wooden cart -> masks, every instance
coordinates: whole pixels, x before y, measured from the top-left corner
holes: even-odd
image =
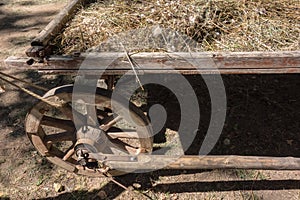
[[[85,103],[87,114],[85,115],[77,111],[72,103],[73,85],[63,86],[50,90],[43,97],[30,93],[40,100],[27,115],[25,126],[29,138],[37,150],[50,161],[74,173],[97,176],[107,173],[115,175],[125,172],[131,172],[143,170],[153,170],[162,168],[173,169],[203,169],[226,168],[255,169],[300,169],[300,158],[290,157],[268,157],[224,155],[220,156],[214,155],[201,156],[185,155],[178,156],[158,155],[151,154],[153,141],[151,130],[146,128],[142,132],[138,130],[124,131],[118,130],[111,131],[122,116],[114,116],[110,101],[112,90],[114,86],[116,77],[128,73],[138,77],[147,74],[171,74],[175,71],[183,75],[203,74],[275,74],[300,73],[300,52],[253,52],[215,53],[209,52],[193,53],[192,57],[197,60],[198,66],[193,66],[188,61],[192,53],[151,53],[141,52],[130,57],[140,64],[141,69],[135,71],[130,64],[121,62],[123,58],[119,56],[117,60],[110,66],[99,66],[80,69],[80,73],[89,78],[100,73],[108,86],[107,90],[98,88],[96,91],[94,104]],[[31,47],[25,52],[28,57],[24,58],[9,57],[6,61],[7,66],[25,69],[33,69],[45,74],[77,75],[79,68],[86,58],[86,54],[76,55],[53,55],[49,42],[55,35],[59,34],[65,25],[75,14],[80,5],[85,4],[88,0],[73,0],[49,23],[31,43]],[[135,105],[130,104],[129,111],[139,124],[147,127],[150,123],[145,114]],[[125,154],[113,154],[100,145],[106,141],[122,150]],[[114,60],[117,55],[113,53],[103,53],[99,56]],[[88,112],[97,113],[98,121],[89,120]],[[97,142],[85,135],[96,134],[98,138]],[[83,90],[78,92],[83,96],[88,96],[90,92]],[[120,109],[127,108],[119,102]],[[100,61],[96,59],[89,62],[96,63]],[[64,148],[57,148],[60,144]],[[123,57],[128,55],[123,52]],[[132,145],[130,140],[134,141]]]

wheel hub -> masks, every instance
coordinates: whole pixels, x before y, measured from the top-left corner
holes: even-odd
[[[97,153],[102,152],[106,148],[108,143],[108,139],[104,131],[98,128],[90,126],[83,126],[76,132],[77,141],[74,148],[75,150],[75,154],[77,157],[78,163],[83,166],[87,166],[91,163],[93,163],[98,162],[94,159],[89,158],[89,154],[92,153]]]

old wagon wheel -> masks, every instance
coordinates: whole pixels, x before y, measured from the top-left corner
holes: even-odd
[[[69,171],[84,175],[95,176],[100,176],[96,169],[99,167],[97,159],[92,159],[93,166],[85,167],[80,161],[78,152],[87,151],[94,153],[108,153],[113,154],[116,158],[119,155],[136,155],[140,153],[150,153],[152,150],[152,132],[147,119],[141,110],[132,104],[129,104],[129,112],[134,122],[139,125],[138,128],[127,121],[121,116],[116,116],[112,110],[111,96],[111,92],[103,89],[97,88],[95,96],[94,105],[86,104],[83,99],[91,94],[85,91],[79,91],[79,102],[72,102],[72,97],[73,85],[67,85],[52,89],[45,94],[43,98],[53,102],[63,102],[63,107],[54,107],[42,101],[38,102],[27,115],[25,123],[26,132],[30,140],[36,149],[51,162]],[[97,117],[97,127],[89,121],[89,111],[93,107]],[[112,170],[108,172],[112,175],[118,175],[121,171]],[[87,127],[90,131],[92,136],[88,136],[83,130]],[[122,109],[127,108],[120,102],[115,103]]]

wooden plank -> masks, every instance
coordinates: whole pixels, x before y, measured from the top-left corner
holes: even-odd
[[[55,36],[60,33],[61,33],[63,28],[68,21],[75,15],[76,11],[79,7],[81,5],[86,2],[88,1],[86,0],[70,0],[69,2],[59,13],[37,36],[31,43],[32,46],[47,46],[49,41]]]
[[[249,156],[240,156],[232,155],[216,156],[212,155],[206,156],[197,156],[185,155],[180,157],[159,155],[139,155],[136,162],[119,162],[107,161],[107,165],[111,166],[113,169],[124,170],[133,170],[137,169],[141,170],[144,169],[148,170],[165,169],[258,169],[281,170],[300,170],[300,158],[288,157],[271,157]]]
[[[289,52],[246,52],[216,53],[211,52],[191,53],[141,53],[131,56],[138,64],[137,73],[141,75],[143,74],[168,73],[196,74],[214,74],[218,73],[225,74],[254,74],[283,73],[300,73],[300,51],[293,51]],[[25,64],[28,60],[17,58],[7,58],[6,63],[10,66],[20,67],[28,69],[35,69],[45,73],[70,74],[77,74],[80,67],[82,73],[92,75],[98,74],[109,75],[121,75],[125,73],[133,73],[130,63],[126,59],[124,53],[119,53],[101,53],[76,57],[51,57],[43,63],[36,63],[32,65]]]
[[[235,69],[207,70],[176,70],[176,73],[180,73],[184,75],[210,74],[291,74],[300,73],[300,68],[284,68],[282,69]],[[100,74],[103,76],[124,75],[125,73],[128,75],[133,75],[135,74],[131,71],[119,70],[107,70],[103,71],[97,70],[84,70],[86,71],[81,71],[81,74],[83,74],[91,76],[96,76]],[[73,75],[77,75],[79,71],[75,70],[38,70],[39,73],[44,74],[54,74]],[[167,70],[149,70],[142,72],[138,73],[139,75],[150,74],[174,74],[174,70],[169,71]]]

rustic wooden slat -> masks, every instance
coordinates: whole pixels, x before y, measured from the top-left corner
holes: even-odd
[[[62,31],[63,28],[68,21],[74,16],[76,11],[82,3],[87,2],[87,0],[70,0],[69,2],[59,13],[33,40],[31,43],[32,46],[46,46],[51,39],[53,37]]]
[[[202,53],[184,53],[180,52],[176,53],[141,53],[133,55],[132,57],[139,65],[137,72],[138,74],[173,73],[192,74],[214,74],[218,73],[225,74],[238,74],[291,73],[300,73],[300,51],[292,51],[290,52],[251,52],[213,53],[206,52]],[[45,73],[70,74],[77,74],[80,67],[80,73],[93,75],[101,73],[103,75],[120,75],[126,73],[133,73],[130,63],[124,58],[124,53],[103,53],[88,55],[88,59],[84,56],[76,58],[68,57],[51,57],[43,64],[39,63],[31,65],[27,65],[25,59],[15,58],[7,58],[6,63],[10,66],[24,67],[27,69],[35,69]]]
[[[107,161],[107,164],[114,169],[122,170],[133,170],[152,169],[152,170],[165,168],[163,169],[257,169],[296,170],[300,170],[300,158],[288,157],[271,157],[249,156],[240,156],[232,155],[216,156],[212,155],[206,156],[196,156],[186,155],[178,158],[178,157],[162,155],[141,155],[137,157],[137,162],[119,162]]]
[[[184,75],[207,74],[289,74],[300,73],[300,68],[286,68],[282,69],[231,69],[227,70],[223,69],[219,70],[196,70],[198,71],[190,70],[176,70],[177,73],[180,73]],[[80,72],[86,75],[93,76],[100,74],[103,76],[122,75],[126,73],[126,71],[124,70],[108,70],[104,71],[96,70],[89,70]],[[72,75],[76,75],[78,71],[70,70],[38,70],[40,73],[45,74],[55,74]],[[138,73],[139,75],[148,74],[174,74],[174,70],[170,71],[166,70],[147,70],[146,72],[142,73]],[[130,75],[134,75],[133,71],[126,74]]]

